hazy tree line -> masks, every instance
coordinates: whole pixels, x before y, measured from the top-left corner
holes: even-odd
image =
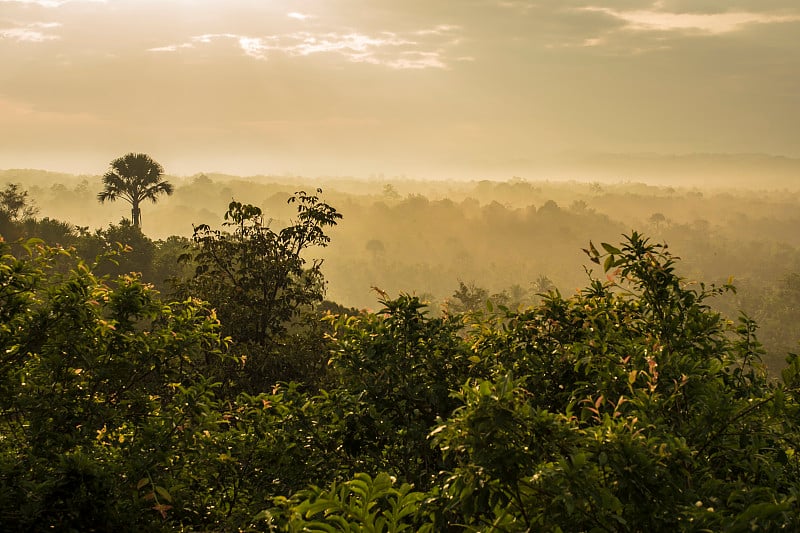
[[[167,179],[175,186],[172,196],[160,196],[158,205],[147,210],[143,236],[134,236],[130,229],[109,220],[130,219],[130,204],[97,205],[102,179],[5,170],[0,179],[14,179],[19,191],[27,193],[28,206],[38,208],[37,230],[5,230],[5,236],[41,235],[46,241],[74,244],[89,258],[125,234],[134,251],[118,268],[106,266],[108,273],[132,269],[163,290],[165,279],[176,273],[184,277],[189,271],[174,261],[192,234],[193,225],[204,224],[219,229],[226,206],[233,200],[246,200],[262,209],[265,224],[281,228],[293,215],[288,201],[295,189],[325,186],[327,200],[348,216],[331,231],[331,246],[313,252],[316,259],[323,259],[328,298],[347,306],[374,309],[378,297],[372,286],[389,293],[414,292],[437,310],[446,304],[460,306],[454,295],[462,285],[480,290],[511,307],[537,302],[537,294],[552,286],[568,296],[587,283],[580,251],[588,237],[612,242],[634,228],[670,245],[672,252],[684,258],[681,272],[686,278],[724,283],[733,276],[738,292],[717,300],[715,306],[734,319],[741,308],[759,321],[771,369],[781,368],[784,353],[795,350],[800,333],[795,277],[800,271],[800,208],[800,195],[795,191],[713,190],[660,187],[637,184],[530,182],[517,178],[504,182],[419,182],[405,181],[311,180],[265,177],[249,179],[212,175]],[[20,216],[21,226],[33,224],[31,216]],[[66,225],[74,228],[61,238]]]
[[[230,199],[220,213],[194,225],[190,234],[151,239],[131,219],[92,228],[38,215],[35,193],[14,182],[0,192],[0,502],[0,522],[7,531],[599,531],[796,530],[799,526],[800,358],[790,355],[768,375],[756,320],[732,311],[728,319],[713,309],[749,301],[775,334],[795,316],[799,286],[794,247],[777,239],[740,242],[738,252],[714,220],[680,223],[666,206],[676,194],[700,202],[697,193],[633,187],[609,196],[600,184],[589,184],[568,204],[562,196],[570,186],[513,182],[471,184],[468,196],[452,199],[406,194],[392,184],[378,184],[374,194],[271,191],[261,205]],[[377,312],[349,308],[330,300],[328,271],[337,265],[365,284],[376,278]],[[592,194],[612,204],[629,193],[660,207],[643,222],[652,240],[592,206]],[[714,272],[713,255],[766,276],[737,291],[729,279],[705,284],[695,273]],[[451,277],[434,307],[395,286],[436,278],[440,270]],[[165,196],[142,217],[144,230],[184,187],[219,193],[214,181],[202,175]],[[763,227],[786,225],[778,197],[756,200],[774,205]],[[661,239],[673,238],[700,258],[678,259]],[[80,183],[71,193],[92,199],[83,208],[99,209],[97,191]],[[560,289],[582,265],[578,288]],[[116,194],[141,190],[113,179]],[[786,327],[774,343],[787,341]]]

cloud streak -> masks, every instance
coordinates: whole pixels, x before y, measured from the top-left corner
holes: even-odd
[[[0,38],[13,40],[19,42],[24,42],[39,43],[47,41],[56,40],[61,37],[48,33],[44,30],[50,30],[61,26],[61,23],[47,22],[34,22],[16,27],[0,29]]]
[[[381,65],[394,69],[407,69],[448,68],[448,61],[445,55],[445,47],[457,45],[459,41],[455,34],[460,29],[455,26],[441,25],[430,29],[425,29],[407,34],[385,31],[374,33],[367,33],[356,31],[334,31],[320,32],[302,31],[261,37],[228,33],[198,35],[183,43],[150,48],[150,52],[175,52],[182,49],[196,48],[200,45],[222,40],[234,41],[244,54],[257,60],[268,60],[270,53],[279,53],[292,57],[306,57],[318,54],[334,54],[342,57],[349,62]]]
[[[296,12],[291,12],[287,14],[287,17],[290,18],[303,21],[308,19],[315,18],[312,16],[307,14]]]
[[[709,34],[722,34],[742,30],[748,25],[759,24],[770,24],[800,21],[800,14],[779,15],[753,12],[695,13],[686,13],[668,12],[657,10],[633,10],[625,11],[604,7],[590,7],[577,8],[583,11],[603,13],[620,20],[624,22],[626,29],[641,31],[694,31]]]

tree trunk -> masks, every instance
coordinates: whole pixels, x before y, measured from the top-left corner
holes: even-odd
[[[141,228],[140,211],[138,202],[134,202],[132,205],[132,224],[136,227]]]

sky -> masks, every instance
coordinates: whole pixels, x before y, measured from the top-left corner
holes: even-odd
[[[800,158],[800,3],[796,0],[284,0],[0,0],[0,168],[37,168],[77,173],[102,174],[112,159],[129,152],[148,152],[173,176],[215,171],[244,175],[263,174],[338,175],[435,178],[521,175],[565,165],[588,154],[763,154]]]

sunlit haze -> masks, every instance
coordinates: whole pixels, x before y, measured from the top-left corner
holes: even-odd
[[[216,171],[238,174],[378,175],[426,178],[522,177],[541,178],[590,174],[591,162],[630,157],[756,154],[800,158],[800,5],[796,0],[662,1],[341,0],[256,1],[252,0],[0,0],[0,168],[37,168],[80,173],[102,173],[111,159],[132,150],[152,154],[172,175]]]

